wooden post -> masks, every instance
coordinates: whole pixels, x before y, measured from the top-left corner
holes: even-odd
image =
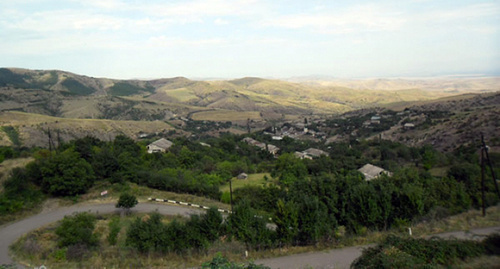
[[[230,187],[230,198],[231,212],[233,212],[233,203],[232,188],[232,180],[230,177],[229,181]]]
[[[486,215],[485,208],[486,207],[485,202],[485,172],[484,153],[484,148],[485,147],[481,148],[481,154],[480,158],[481,166],[481,183],[482,201],[482,213],[483,217]]]
[[[493,182],[498,196],[500,199],[500,191],[498,185],[497,180],[494,169],[489,156],[489,149],[484,140],[484,136],[482,135],[481,134],[482,145],[483,145],[482,149],[484,152],[485,157],[489,167],[491,171]]]

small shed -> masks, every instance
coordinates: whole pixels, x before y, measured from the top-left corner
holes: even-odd
[[[304,149],[303,153],[314,158],[318,158],[322,155],[328,156],[330,155],[326,152],[322,150],[314,148],[310,148],[305,150]]]
[[[383,174],[385,174],[389,176],[392,176],[392,173],[383,169],[383,168],[369,164],[365,164],[364,166],[357,170],[360,172],[364,175],[366,180],[370,180],[378,177],[382,175]]]
[[[147,146],[147,151],[148,153],[165,152],[173,145],[173,142],[163,138],[160,139],[153,142]]]
[[[240,173],[237,177],[237,179],[244,180],[246,180],[248,177],[249,176],[245,173]]]
[[[415,128],[415,124],[411,123],[405,123],[404,125],[404,129],[414,129]]]

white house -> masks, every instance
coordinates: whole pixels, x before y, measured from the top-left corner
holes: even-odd
[[[364,175],[366,180],[370,180],[378,177],[382,175],[383,174],[385,174],[389,176],[392,176],[392,173],[383,169],[384,168],[379,167],[369,164],[365,164],[364,166],[357,170],[360,172]]]
[[[166,152],[173,144],[173,142],[163,138],[160,139],[155,141],[148,145],[147,148],[148,153],[162,152]]]

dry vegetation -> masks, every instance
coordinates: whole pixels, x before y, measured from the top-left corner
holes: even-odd
[[[166,132],[174,128],[165,122],[161,121],[122,121],[89,119],[74,119],[53,117],[44,115],[19,112],[0,112],[0,126],[13,126],[18,128],[21,140],[24,146],[43,146],[48,147],[47,131],[50,129],[55,139],[58,134],[63,141],[68,141],[77,138],[83,137],[87,135],[93,136],[105,141],[112,139],[119,134],[124,134],[130,137],[135,137],[141,132],[153,133],[157,132],[159,133]],[[6,145],[11,145],[3,137],[7,136],[1,131],[2,138],[0,141]]]
[[[10,159],[6,160],[1,163],[0,164],[0,192],[4,191],[3,190],[3,182],[8,178],[11,171],[13,169],[17,167],[24,167],[30,162],[34,159],[30,157],[28,158],[22,158]]]

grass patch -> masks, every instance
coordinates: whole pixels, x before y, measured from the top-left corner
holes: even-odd
[[[233,191],[240,188],[247,186],[260,186],[264,185],[270,181],[271,177],[269,173],[257,173],[255,174],[249,174],[247,179],[245,180],[241,180],[236,178],[236,177],[232,178],[232,187]],[[225,184],[220,187],[220,191],[225,192],[229,192],[229,183],[228,183],[226,184]],[[264,178],[266,175],[269,179],[267,182]]]
[[[198,120],[219,121],[246,121],[247,119],[254,120],[262,120],[261,115],[260,117],[260,112],[254,111],[245,111],[239,112],[241,111],[219,110],[213,111],[206,111],[195,113],[190,117],[194,120]]]
[[[500,207],[499,205],[487,208],[485,217],[482,216],[482,210],[472,209],[463,213],[445,218],[418,223],[412,228],[412,231],[415,236],[422,236],[439,233],[454,231],[466,231],[475,228],[496,226],[500,224]]]
[[[5,132],[14,146],[16,147],[20,147],[21,145],[20,136],[19,138],[19,133],[18,129],[12,126],[3,126],[2,125],[1,130]]]
[[[147,202],[149,197],[187,202],[211,207],[215,207],[223,209],[229,209],[230,205],[211,199],[188,194],[184,194],[158,190],[138,185],[134,183],[116,184],[111,184],[107,182],[98,182],[95,186],[90,189],[87,194],[82,195],[78,198],[78,202],[97,203],[116,203],[122,193],[128,193],[137,197],[139,202]],[[108,190],[108,195],[105,197],[101,197],[100,193],[105,190]]]
[[[68,89],[69,93],[75,95],[80,95],[85,96],[93,94],[95,91],[95,89],[86,86],[76,80],[72,78],[66,78],[61,84]]]
[[[194,94],[190,89],[182,88],[178,89],[172,90],[167,90],[166,89],[165,94],[178,100],[181,102],[186,102],[199,99],[199,97]]]
[[[432,176],[437,177],[443,177],[447,176],[448,171],[450,167],[451,166],[446,166],[444,167],[438,167],[430,169],[429,172]]]
[[[122,82],[118,82],[113,85],[113,86],[109,88],[110,94],[114,96],[124,96],[135,95],[145,91],[151,91],[151,88],[144,88],[130,84],[131,83]]]

